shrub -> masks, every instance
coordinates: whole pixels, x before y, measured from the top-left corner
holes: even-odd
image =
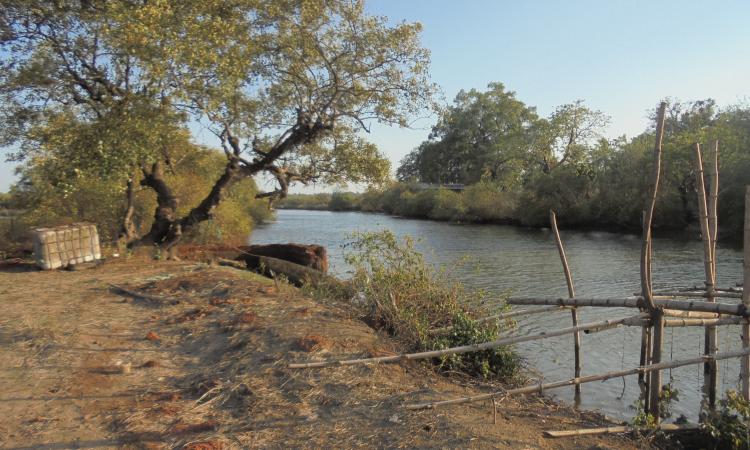
[[[725,399],[720,400],[719,405],[719,409],[709,414],[703,428],[709,433],[715,444],[713,448],[722,449],[745,449],[750,448],[750,405],[737,391],[727,391]]]
[[[429,214],[429,218],[437,220],[449,220],[456,221],[463,220],[466,212],[462,195],[446,189],[441,188],[435,192],[432,198],[432,209]]]
[[[513,212],[516,206],[516,199],[513,193],[502,191],[495,186],[489,183],[480,182],[476,184],[469,186],[462,192],[463,200],[469,220],[476,221],[497,221],[508,220],[513,217]]]
[[[425,351],[484,342],[497,338],[502,327],[511,324],[488,321],[476,322],[476,312],[469,305],[478,303],[484,296],[484,292],[468,290],[459,282],[448,281],[444,270],[438,270],[427,264],[421,254],[415,250],[411,239],[406,238],[400,243],[390,231],[374,233],[363,233],[354,235],[354,241],[347,244],[349,251],[345,260],[355,268],[352,283],[361,295],[361,305],[368,320],[377,328],[385,330],[403,342],[409,351]],[[446,356],[436,361],[440,369],[513,381],[518,376],[521,365],[521,358],[507,346],[486,351]],[[435,334],[432,330],[444,327],[452,327],[449,332]]]

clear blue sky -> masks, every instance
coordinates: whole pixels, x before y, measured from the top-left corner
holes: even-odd
[[[580,99],[612,116],[607,136],[635,135],[648,126],[647,111],[665,97],[687,100],[715,98],[721,106],[748,100],[750,91],[750,0],[722,1],[574,1],[428,0],[369,0],[368,9],[371,13],[388,16],[393,20],[420,21],[423,25],[423,45],[432,51],[432,78],[443,90],[446,100],[450,101],[460,89],[484,89],[489,82],[500,81],[526,103],[537,107],[540,114],[547,115],[558,105]],[[400,159],[427,136],[434,119],[421,120],[413,131],[374,126],[370,137],[388,156],[396,167]],[[11,165],[5,164],[0,167],[0,191],[5,190],[13,179]]]

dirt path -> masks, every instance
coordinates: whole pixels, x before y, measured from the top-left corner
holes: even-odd
[[[495,421],[490,403],[457,406],[436,411],[406,412],[403,403],[480,392],[479,387],[461,386],[417,364],[345,367],[297,371],[286,368],[288,362],[331,356],[380,355],[397,351],[397,345],[360,322],[345,305],[322,304],[302,295],[298,290],[237,270],[190,263],[167,263],[135,259],[111,262],[94,269],[72,272],[0,271],[0,447],[5,449],[124,448],[191,448],[195,449],[244,448],[636,448],[640,444],[616,436],[559,440],[542,438],[542,430],[601,425],[599,417],[560,407],[540,398],[502,402]],[[135,299],[113,289],[110,284],[120,285],[159,297],[155,300]]]

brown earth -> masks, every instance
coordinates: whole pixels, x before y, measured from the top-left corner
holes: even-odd
[[[496,418],[490,401],[430,411],[407,412],[404,403],[468,395],[489,389],[472,380],[439,376],[423,364],[338,367],[292,371],[287,363],[322,358],[393,354],[399,350],[396,342],[364,325],[346,304],[315,301],[289,285],[274,286],[273,282],[239,270],[189,262],[161,262],[136,258],[112,261],[94,269],[70,272],[23,270],[22,266],[0,269],[0,447],[7,449],[120,448],[166,449],[299,448],[437,448],[601,449],[639,448],[645,444],[619,436],[544,439],[542,431],[605,425],[600,416],[563,407],[540,396],[499,401]],[[130,297],[110,284],[150,295],[150,299]]]

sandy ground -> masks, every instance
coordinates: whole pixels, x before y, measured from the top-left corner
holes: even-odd
[[[189,448],[202,450],[240,448],[415,448],[613,449],[642,447],[644,443],[617,436],[552,439],[543,437],[542,431],[597,426],[603,423],[599,416],[562,407],[540,397],[501,401],[494,416],[491,401],[428,411],[408,412],[405,403],[475,394],[488,389],[466,379],[438,376],[422,363],[299,370],[287,369],[288,362],[325,358],[382,355],[398,352],[397,344],[366,326],[346,305],[312,300],[296,289],[235,269],[188,262],[161,262],[134,258],[109,262],[97,268],[72,272],[5,269],[0,271],[0,449],[131,448]],[[155,296],[151,300],[129,296],[113,288],[113,284]]]

